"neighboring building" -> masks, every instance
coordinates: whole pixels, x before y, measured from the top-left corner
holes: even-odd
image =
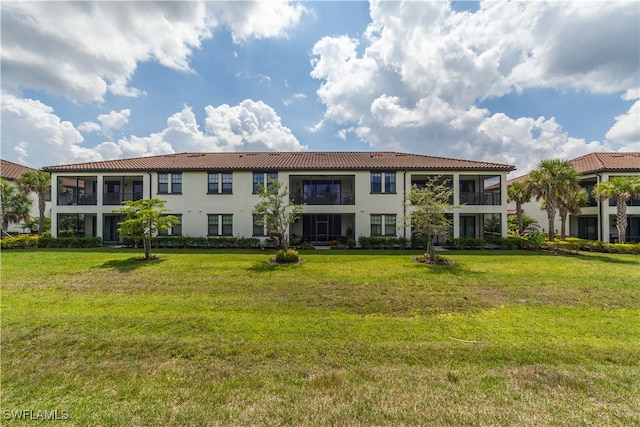
[[[413,183],[419,185],[432,176],[442,176],[449,179],[455,189],[453,204],[462,206],[452,211],[454,237],[478,237],[483,235],[485,221],[495,217],[500,219],[501,234],[506,236],[506,176],[514,167],[510,165],[389,152],[229,152],[225,153],[187,153],[47,167],[43,169],[52,173],[52,192],[55,196],[52,211],[52,231],[53,235],[72,234],[102,237],[106,244],[120,241],[117,229],[120,218],[111,211],[124,201],[156,197],[166,200],[168,212],[180,218],[180,224],[169,230],[168,235],[267,237],[264,227],[257,225],[251,209],[261,200],[257,193],[258,184],[266,184],[269,178],[277,178],[288,187],[292,198],[297,202],[306,204],[301,219],[290,227],[290,232],[309,242],[320,244],[349,235],[356,239],[361,235],[410,237],[411,229],[396,229],[407,212],[403,201]]]
[[[570,215],[567,221],[567,234],[574,237],[611,242],[616,242],[618,237],[616,226],[616,200],[612,199],[599,202],[592,195],[594,187],[598,183],[607,181],[614,176],[640,176],[640,152],[602,152],[589,154],[569,160],[580,174],[580,185],[590,193],[588,205],[584,207],[579,215]],[[629,203],[627,210],[628,215],[627,242],[640,242],[640,200],[632,199]],[[541,207],[540,203],[534,200],[522,206],[524,213],[536,219],[541,230],[545,232],[548,227],[546,212]],[[508,183],[526,181],[528,174],[508,181]],[[556,221],[555,232],[560,233],[560,216],[556,214]],[[515,203],[509,203],[509,209],[515,209]]]
[[[5,160],[0,159],[0,177],[5,179],[15,184],[16,180],[20,178],[24,172],[33,171],[37,171],[35,169],[15,163]],[[32,201],[30,214],[31,218],[39,218],[38,196],[33,193],[29,195]],[[29,233],[31,230],[23,228],[18,224],[12,224],[9,224],[8,231],[10,233]],[[50,215],[50,203],[47,201],[45,212],[46,212],[45,216]],[[50,200],[50,196],[49,198],[46,200]]]

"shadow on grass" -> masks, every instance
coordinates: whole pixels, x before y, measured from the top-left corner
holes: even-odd
[[[246,269],[252,272],[259,273],[263,273],[279,271],[285,270],[291,268],[304,262],[305,261],[302,257],[299,262],[295,263],[275,263],[270,260],[257,262]]]
[[[414,260],[416,268],[421,269],[426,274],[444,275],[467,276],[471,275],[478,276],[483,274],[483,273],[466,269],[456,260],[454,264],[450,265],[434,265]]]
[[[121,272],[129,272],[144,266],[151,265],[157,265],[165,261],[161,258],[153,258],[150,260],[144,260],[140,257],[132,257],[125,259],[120,259],[110,260],[105,262],[96,268],[115,269]]]
[[[631,259],[623,259],[619,258],[609,257],[605,255],[590,253],[580,252],[578,256],[579,258],[602,262],[605,263],[621,264],[632,265],[638,265],[638,261],[640,258],[638,255],[635,256],[639,258]],[[631,258],[634,255],[630,255]]]

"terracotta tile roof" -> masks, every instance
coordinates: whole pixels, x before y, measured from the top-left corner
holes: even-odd
[[[474,170],[509,171],[516,169],[512,165],[445,158],[394,152],[217,152],[215,153],[185,153],[76,164],[52,166],[48,166],[42,169],[51,172],[111,171],[208,170],[358,170],[383,169]]]
[[[582,175],[599,172],[610,172],[614,171],[623,172],[635,172],[640,173],[640,152],[598,152],[589,154],[569,160],[574,166],[578,172]],[[523,182],[529,177],[529,173],[506,181],[509,184],[516,182]]]
[[[15,180],[21,177],[24,172],[31,171],[35,171],[35,169],[15,163],[6,160],[0,159],[0,177],[10,180]]]
[[[570,160],[576,170],[582,174],[606,171],[631,171],[640,172],[640,152],[602,152],[589,154]]]

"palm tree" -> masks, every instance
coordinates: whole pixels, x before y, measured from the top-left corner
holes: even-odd
[[[522,204],[530,201],[531,197],[531,192],[526,182],[514,182],[507,187],[507,192],[508,202],[516,202],[516,212],[518,228],[518,234],[522,235],[524,231],[523,215]]]
[[[560,195],[557,200],[557,205],[561,220],[561,239],[566,239],[566,221],[568,214],[577,215],[581,213],[581,208],[586,206],[589,196],[589,195],[586,189],[579,189],[576,191],[567,191]]]
[[[566,160],[554,159],[549,160],[544,160],[539,164],[538,168],[530,173],[529,182],[528,186],[537,201],[542,201],[543,206],[547,213],[549,230],[549,240],[554,241],[554,228],[555,216],[557,209],[557,200],[560,195],[578,188],[578,173],[570,162]]]
[[[594,191],[596,198],[600,201],[610,198],[617,198],[616,207],[617,205],[616,226],[618,233],[618,239],[619,243],[625,243],[626,238],[627,218],[627,202],[633,198],[640,198],[640,177],[620,176],[611,178],[607,181],[599,183],[595,186]]]
[[[8,180],[0,178],[0,206],[1,226],[2,232],[6,232],[7,229],[10,223],[18,223],[24,221],[28,221],[30,216],[31,201],[28,196],[16,190],[16,189]]]
[[[51,191],[51,178],[50,174],[43,171],[30,171],[24,172],[18,181],[19,188],[26,194],[33,192],[37,194],[38,198],[39,216],[38,234],[41,235],[44,229],[44,224],[46,195]]]

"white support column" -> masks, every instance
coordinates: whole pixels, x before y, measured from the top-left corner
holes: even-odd
[[[501,236],[506,238],[508,230],[507,221],[508,216],[507,209],[508,202],[507,187],[507,172],[500,173],[500,183],[501,205],[500,203],[501,211]]]
[[[58,178],[52,174],[51,179],[51,210],[50,208],[51,227],[50,231],[52,237],[57,238],[57,220],[58,198]]]
[[[459,206],[460,200],[460,177],[459,173],[453,173],[453,187],[454,191],[453,196],[453,206]],[[460,218],[459,209],[453,209],[453,222],[452,226],[453,238],[460,238]]]

